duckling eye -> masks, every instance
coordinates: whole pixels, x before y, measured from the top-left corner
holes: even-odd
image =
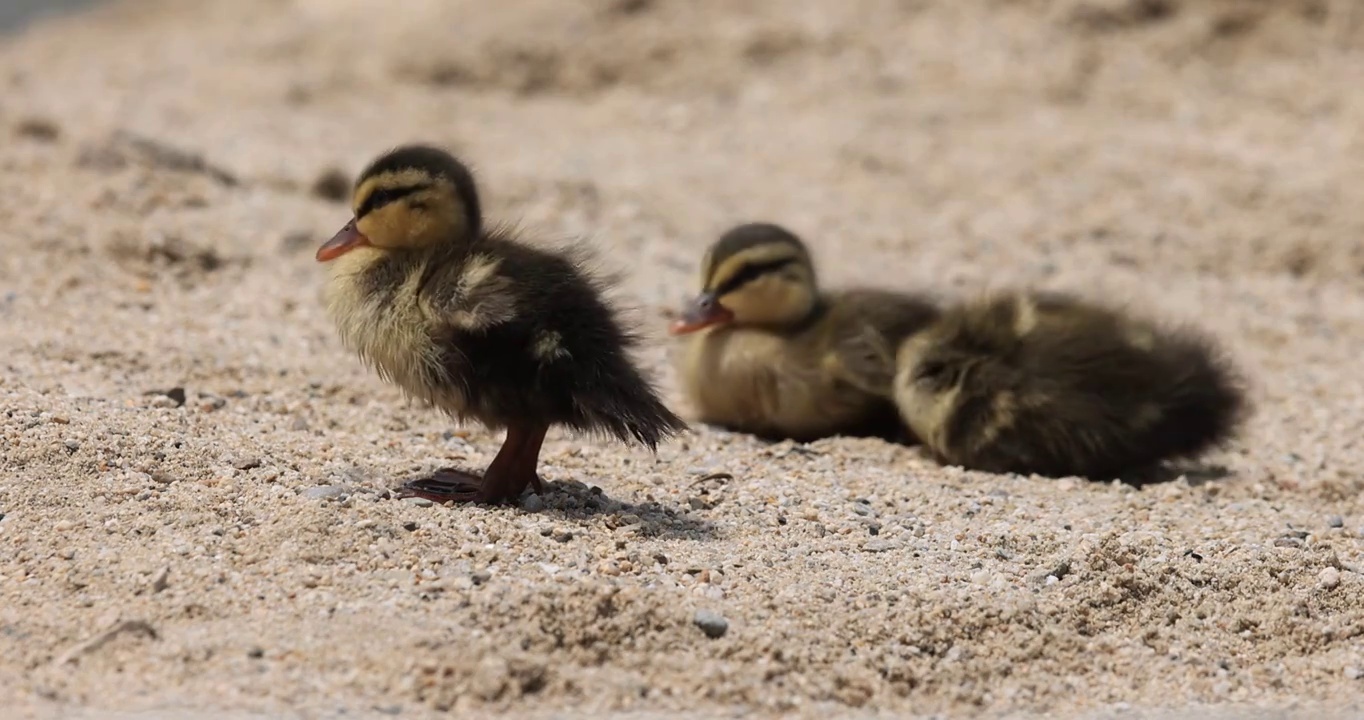
[[[768,262],[747,264],[723,283],[716,291],[716,295],[722,295],[735,290],[755,280],[764,275],[770,274],[795,263],[794,258],[785,258]]]
[[[919,364],[914,375],[916,379],[927,378],[941,374],[945,369],[945,363],[938,361],[926,361]]]
[[[947,379],[946,375],[949,369],[948,362],[941,360],[933,359],[931,360],[926,360],[918,364],[913,375],[913,379],[918,382],[933,383],[939,383]]]
[[[384,206],[420,191],[429,187],[429,184],[418,184],[403,187],[385,188],[378,188],[370,193],[356,214],[357,219]],[[414,207],[419,206],[415,202]]]

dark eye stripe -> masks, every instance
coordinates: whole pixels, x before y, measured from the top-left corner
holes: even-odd
[[[723,295],[733,291],[746,284],[753,281],[762,276],[779,270],[796,262],[795,258],[784,258],[763,263],[745,264],[742,268],[723,283],[715,291],[716,295]]]
[[[412,194],[431,187],[431,183],[419,183],[402,187],[380,188],[371,192],[362,204],[356,214],[357,219],[379,208]]]

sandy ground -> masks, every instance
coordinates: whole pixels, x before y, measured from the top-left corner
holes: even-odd
[[[606,717],[1036,715],[1056,717],[1347,717],[1364,711],[1364,379],[1358,354],[1364,343],[1364,6],[1350,0],[954,0],[629,0],[405,1],[398,12],[379,0],[143,0],[40,22],[0,46],[0,468],[0,697],[6,717],[423,717],[444,713]],[[349,218],[347,208],[314,189],[329,169],[349,174],[386,146],[418,138],[452,145],[476,166],[491,214],[544,239],[581,238],[605,250],[651,339],[643,360],[682,411],[663,330],[667,313],[691,288],[702,247],[739,220],[775,219],[810,239],[830,284],[865,283],[960,294],[1022,283],[1107,297],[1215,332],[1253,380],[1257,413],[1239,441],[1191,474],[1144,488],[942,469],[911,448],[852,438],[777,446],[703,427],[657,454],[553,434],[541,457],[551,491],[519,508],[438,508],[385,499],[386,487],[450,462],[482,467],[500,438],[409,405],[341,349],[319,301],[322,273],[311,250]],[[698,610],[722,615],[728,631],[712,639],[694,622]]]
[[[0,32],[12,32],[26,27],[33,22],[62,13],[67,12],[93,4],[96,0],[5,0],[0,6]]]

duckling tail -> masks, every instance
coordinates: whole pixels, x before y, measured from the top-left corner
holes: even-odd
[[[1187,335],[1175,342],[1171,354],[1178,371],[1171,376],[1164,402],[1166,420],[1151,444],[1170,457],[1191,457],[1229,440],[1239,429],[1251,412],[1243,378],[1208,340]]]
[[[687,429],[687,424],[665,406],[655,397],[650,397],[647,402],[641,398],[637,401],[630,403],[630,407],[620,407],[614,422],[607,423],[607,427],[611,433],[624,441],[635,440],[655,452],[660,441],[676,436]]]
[[[602,396],[604,401],[585,413],[591,425],[616,437],[624,442],[638,442],[655,452],[660,442],[677,435],[687,429],[687,424],[663,404],[656,391],[632,366],[625,372],[612,379],[613,389]]]
[[[619,357],[590,373],[579,373],[577,386],[574,393],[575,410],[569,424],[581,431],[613,436],[625,443],[637,442],[656,452],[659,443],[686,430],[687,424],[664,405],[655,389],[636,367],[625,358]]]

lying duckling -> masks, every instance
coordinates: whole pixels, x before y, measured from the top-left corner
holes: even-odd
[[[681,380],[702,421],[766,438],[805,441],[836,435],[900,436],[904,433],[891,399],[895,351],[900,340],[929,323],[937,314],[936,306],[924,297],[869,289],[821,293],[810,255],[802,240],[775,224],[753,223],[731,229],[709,248],[702,263],[702,290],[670,330],[675,335],[694,334],[682,356]]]
[[[378,157],[360,174],[353,192],[354,218],[317,251],[317,260],[331,263],[325,303],[345,345],[407,394],[462,420],[472,418],[493,429],[506,429],[506,440],[482,477],[448,469],[408,485],[407,493],[439,500],[494,502],[519,496],[527,486],[543,489],[536,470],[542,441],[552,424],[610,435],[650,447],[685,428],[685,423],[666,408],[626,354],[635,341],[603,299],[601,286],[572,257],[522,244],[504,230],[485,228],[474,180],[465,165],[441,149],[411,144]]]
[[[1130,471],[1141,471],[1169,459],[1190,459],[1228,439],[1238,427],[1247,405],[1239,377],[1217,356],[1210,342],[1188,331],[1163,331],[1152,324],[1059,293],[999,294],[948,309],[931,328],[905,341],[899,349],[895,396],[904,421],[940,462],[984,471],[1112,479]]]

